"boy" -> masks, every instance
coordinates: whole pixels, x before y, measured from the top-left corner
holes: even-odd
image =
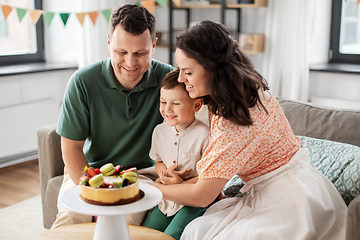
[[[151,150],[149,155],[155,162],[155,167],[156,171],[160,176],[160,172],[166,175],[167,171],[176,167],[179,175],[185,180],[193,182],[197,182],[196,164],[201,158],[209,143],[210,137],[210,130],[206,125],[195,117],[195,113],[202,107],[203,101],[201,98],[195,99],[191,99],[183,84],[178,82],[179,69],[177,68],[165,76],[160,86],[160,113],[166,122],[156,126],[153,133]],[[183,230],[188,223],[205,212],[206,208],[201,208],[187,207],[168,200],[163,199],[159,204],[149,215],[144,222],[143,226],[159,230],[171,236],[176,239],[179,239]]]

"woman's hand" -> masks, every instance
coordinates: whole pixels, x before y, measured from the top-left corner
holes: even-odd
[[[190,168],[182,171],[176,171],[176,172],[183,180],[187,180],[192,178],[195,176],[191,173],[189,173],[193,170]],[[177,167],[177,164],[176,165]]]

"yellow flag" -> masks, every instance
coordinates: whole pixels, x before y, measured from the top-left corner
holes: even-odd
[[[79,21],[81,25],[82,27],[83,25],[83,24],[86,14],[84,13],[76,13],[76,16]]]
[[[42,11],[41,10],[33,9],[35,10],[30,10],[29,13],[33,23],[33,25],[37,25],[36,24],[40,17],[42,13]]]
[[[181,0],[172,0],[175,4],[176,6],[180,6],[181,4]]]
[[[146,1],[141,1],[141,5],[147,9],[150,13],[154,14],[155,2],[154,0],[144,0]]]

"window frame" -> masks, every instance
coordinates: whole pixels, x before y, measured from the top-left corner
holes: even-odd
[[[333,0],[332,3],[332,11],[331,26],[330,47],[329,62],[332,63],[349,63],[360,64],[360,54],[346,54],[340,53],[339,48],[340,40],[341,20],[342,6],[343,1],[341,0]]]
[[[41,62],[45,62],[44,43],[44,30],[43,25],[42,16],[41,16],[35,26],[36,30],[37,51],[34,53],[22,54],[14,55],[0,56],[0,66],[12,65],[28,63]],[[34,0],[35,9],[42,9],[42,0]]]

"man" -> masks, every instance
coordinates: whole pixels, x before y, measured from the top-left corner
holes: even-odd
[[[163,120],[159,112],[159,85],[164,75],[173,69],[170,65],[164,64],[152,59],[156,44],[155,31],[155,17],[142,6],[127,4],[114,10],[110,20],[110,28],[108,36],[108,47],[110,54],[110,58],[79,70],[72,75],[66,90],[56,132],[61,136],[62,153],[65,166],[64,180],[60,190],[59,197],[66,190],[78,184],[85,166],[98,167],[110,162],[114,164],[129,167],[136,167],[141,170],[152,166],[153,162],[148,156],[153,128]],[[78,223],[91,222],[93,217],[77,214],[66,209],[58,202],[58,213],[57,218],[52,227]],[[145,213],[128,216],[128,223],[140,224]]]

